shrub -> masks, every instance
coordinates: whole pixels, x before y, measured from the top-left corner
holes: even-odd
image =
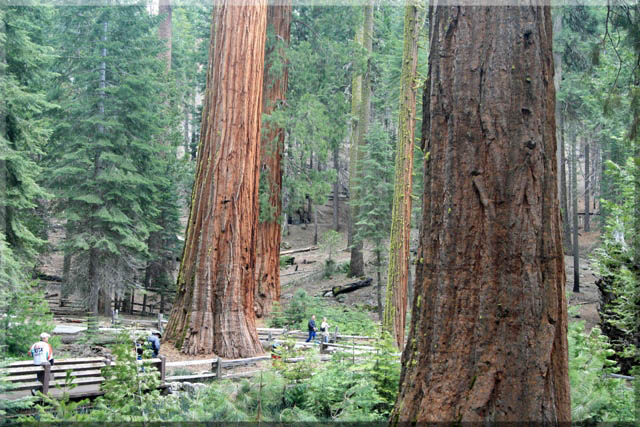
[[[598,327],[587,334],[584,328],[584,322],[571,322],[569,326],[569,375],[571,387],[572,419],[579,422],[596,422],[629,421],[634,420],[634,398],[632,388],[626,384],[625,379],[610,378],[605,375],[618,371],[612,358],[615,353]]]

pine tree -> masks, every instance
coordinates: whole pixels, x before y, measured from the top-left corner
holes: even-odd
[[[113,297],[141,278],[136,277],[138,269],[149,255],[146,241],[150,233],[160,229],[155,221],[159,213],[157,200],[162,189],[161,177],[167,176],[161,146],[155,142],[162,132],[161,76],[164,69],[158,56],[162,48],[157,41],[157,18],[149,16],[144,6],[107,8],[89,7],[60,9],[59,25],[56,29],[61,60],[58,66],[61,71],[56,95],[62,106],[55,133],[55,144],[49,154],[51,173],[50,185],[57,191],[56,206],[66,224],[67,234],[64,246],[65,253],[73,257],[71,274],[73,282],[85,284],[81,291],[87,298],[87,307],[94,312],[109,313]]]
[[[367,136],[361,159],[362,176],[357,178],[356,187],[361,197],[355,201],[358,215],[355,219],[359,235],[362,239],[373,243],[374,263],[376,267],[378,311],[381,320],[383,316],[382,291],[382,274],[383,260],[386,254],[386,249],[385,245],[391,223],[391,212],[394,187],[393,182],[394,167],[393,162],[393,145],[388,135],[380,123],[374,121]],[[375,182],[375,186],[370,184]]]
[[[53,51],[46,41],[46,26],[51,17],[51,8],[21,7],[7,7],[0,10],[0,116],[0,230],[5,236],[16,257],[29,264],[34,261],[38,250],[44,243],[44,224],[34,211],[49,196],[39,183],[41,170],[38,160],[51,132],[51,120],[47,115],[55,106],[47,101],[45,94],[48,82],[53,76],[50,67],[53,57]]]

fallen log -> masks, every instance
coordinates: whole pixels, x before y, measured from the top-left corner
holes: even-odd
[[[318,246],[313,246],[309,247],[303,248],[283,251],[280,252],[280,256],[294,254],[294,253],[307,252],[319,249]]]
[[[45,274],[43,273],[37,273],[35,278],[40,279],[38,280],[57,282],[61,282],[63,281],[62,277],[58,276]]]
[[[325,296],[332,296],[330,295],[336,296],[340,294],[349,293],[361,288],[371,286],[373,281],[373,278],[367,278],[360,281],[347,284],[340,286],[335,286],[330,290],[324,291],[323,294]]]

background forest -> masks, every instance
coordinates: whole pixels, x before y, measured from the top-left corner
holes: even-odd
[[[2,363],[23,357],[42,330],[50,330],[55,322],[46,299],[51,257],[61,258],[59,299],[72,301],[94,315],[111,316],[112,309],[167,313],[176,293],[176,278],[192,196],[209,59],[212,7],[141,4],[127,7],[46,7],[0,6],[0,352]],[[392,258],[389,239],[394,216],[394,187],[398,185],[398,140],[405,129],[399,125],[406,9],[380,2],[372,6],[371,47],[357,38],[367,19],[362,7],[292,7],[289,45],[268,29],[267,46],[285,53],[267,58],[272,73],[287,69],[286,101],[262,116],[263,123],[283,129],[281,212],[282,241],[322,247],[318,279],[340,275],[374,277],[374,304],[330,306],[289,284],[290,295],[260,320],[270,326],[305,326],[308,315],[325,310],[344,333],[375,334],[389,300],[386,288]],[[578,318],[579,302],[570,311],[568,363],[574,421],[631,421],[638,418],[638,382],[606,375],[637,376],[640,314],[640,156],[640,9],[638,4],[613,2],[610,7],[554,7],[553,16],[559,185],[565,255],[573,257],[573,293],[580,293],[580,259],[588,258],[598,276],[599,324],[586,324]],[[148,421],[313,421],[317,420],[386,421],[396,401],[400,369],[393,338],[385,334],[378,340],[378,350],[359,365],[337,355],[329,364],[275,365],[272,372],[249,380],[213,383],[195,393],[167,396],[142,392],[126,371],[136,367],[125,342],[113,348],[127,362],[114,375],[126,384],[106,383],[108,393],[89,409],[64,401],[46,401],[35,420]],[[425,5],[418,5],[415,18],[418,22],[415,133],[413,146],[410,271],[416,266],[417,231],[422,216],[423,166],[430,153],[421,145],[423,88],[427,73],[429,25]],[[260,222],[272,221],[277,214],[264,170],[260,182]],[[0,415],[12,414],[34,403],[1,403]],[[579,253],[582,238],[595,235],[595,243],[587,255]],[[349,249],[350,262],[337,262],[334,253]],[[368,87],[360,101],[355,85]],[[365,251],[361,267],[353,251]],[[413,296],[409,277],[409,316]],[[145,297],[142,304],[135,303],[136,292]]]

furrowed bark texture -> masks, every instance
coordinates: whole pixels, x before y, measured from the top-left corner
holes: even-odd
[[[178,293],[165,334],[185,353],[192,354],[216,352],[219,356],[232,358],[253,356],[262,352],[256,329],[254,308],[256,232],[257,228],[260,130],[262,105],[262,90],[266,23],[266,1],[259,1],[247,6],[232,6],[225,1],[216,6],[216,28],[213,66],[208,83],[206,109],[203,114],[203,131],[199,149],[190,216],[178,281]]]
[[[272,123],[265,123],[265,128],[262,134],[261,165],[262,179],[267,179],[270,197],[269,201],[272,215],[268,220],[259,223],[257,241],[256,280],[255,311],[257,317],[262,317],[270,312],[274,301],[279,301],[281,292],[279,255],[281,239],[281,227],[280,222],[282,206],[281,194],[282,190],[282,175],[281,164],[285,135],[284,130]],[[270,114],[281,106],[286,98],[288,74],[285,55],[285,49],[290,39],[291,4],[269,6],[267,13],[267,24],[273,34],[272,41],[267,47],[263,95],[264,99],[263,114]]]
[[[411,332],[402,359],[401,387],[392,421],[467,421],[484,422],[507,421],[570,421],[567,349],[567,321],[564,270],[556,178],[556,152],[551,21],[549,8],[523,7],[437,7],[433,13],[429,75],[430,97],[425,119],[429,124],[427,178],[425,188],[420,256]]]
[[[389,264],[383,323],[383,328],[393,334],[398,349],[404,348],[404,343],[410,252],[410,236],[411,224],[413,160],[415,131],[416,95],[416,78],[418,51],[418,39],[421,26],[416,3],[408,0],[405,7],[404,40],[401,79],[401,94],[399,112],[399,126],[395,164],[395,181],[389,255]]]

